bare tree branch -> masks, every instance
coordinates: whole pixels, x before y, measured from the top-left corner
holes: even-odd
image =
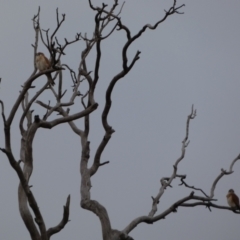
[[[38,104],[45,108],[51,110],[49,109],[54,109],[54,111],[58,112],[60,114],[65,117],[68,117],[69,116],[67,111],[66,110],[65,112],[61,106],[59,108],[55,108],[47,105],[41,102],[42,101],[37,101]],[[72,129],[77,135],[81,136],[83,135],[83,131],[82,131],[78,128],[77,127],[73,121],[72,121],[68,122],[68,123]]]
[[[34,213],[35,217],[35,221],[39,227],[42,238],[42,239],[46,239],[46,229],[45,224],[37,203],[34,196],[30,190],[30,188],[28,185],[29,180],[31,176],[33,167],[32,144],[35,134],[38,128],[38,123],[34,122],[23,137],[25,140],[22,147],[25,151],[23,156],[22,157],[24,164],[23,170],[20,171],[23,176],[24,179],[20,179],[21,183],[19,185],[19,190],[18,188],[19,194],[18,193],[19,201],[19,207],[22,218],[26,225],[29,224],[28,227],[29,232],[32,231],[33,223],[31,219],[31,214],[28,208],[27,202],[28,202]],[[19,164],[17,164],[18,166],[19,168]]]
[[[38,13],[35,15],[34,16],[32,20],[33,22],[33,27],[35,31],[35,44],[31,46],[35,47],[34,48],[33,59],[35,72],[37,68],[36,69],[35,57],[37,53],[38,43],[39,39],[40,23],[40,6],[38,9]]]
[[[92,105],[88,108],[78,113],[71,115],[67,117],[59,118],[52,121],[51,122],[41,121],[39,127],[45,128],[49,128],[50,129],[60,124],[72,121],[83,117],[89,114],[95,110],[98,106],[98,104],[96,103],[93,105]]]
[[[189,186],[184,180],[186,177],[186,175],[176,175],[176,177],[179,177],[182,183],[178,185],[184,185],[185,187],[199,191],[201,191],[205,196],[205,197],[209,198],[209,197],[202,189],[194,187],[195,186]]]
[[[190,195],[183,198],[177,201],[173,204],[166,210],[160,214],[155,216],[156,217],[150,216],[145,216],[139,217],[133,220],[123,231],[124,232],[128,234],[129,233],[139,224],[144,222],[145,223],[151,224],[162,219],[165,219],[167,215],[168,215],[173,212],[176,212],[176,209],[180,206],[185,206],[183,205],[186,201],[187,202],[190,200],[199,200],[203,201],[202,204],[203,205],[207,206],[210,204],[212,204],[211,201],[215,201],[217,200],[202,197],[194,195],[194,192],[191,192]],[[213,206],[214,208],[214,205]]]
[[[218,176],[214,181],[211,188],[210,193],[210,198],[213,198],[214,196],[214,191],[218,182],[224,175],[228,175],[233,173],[233,169],[232,169],[234,164],[235,164],[236,161],[240,159],[240,155],[238,155],[233,161],[231,165],[230,166],[229,171],[227,171],[223,169],[221,169],[221,173]]]
[[[186,149],[189,143],[188,139],[189,135],[189,130],[190,120],[194,119],[196,116],[196,109],[195,111],[193,105],[191,111],[191,112],[187,119],[186,126],[186,134],[183,141],[182,142],[181,156],[178,158],[173,166],[173,172],[170,178],[162,178],[160,181],[162,185],[159,192],[156,197],[153,198],[152,208],[148,215],[149,217],[153,217],[157,211],[157,204],[158,204],[161,197],[164,193],[164,190],[171,184],[173,180],[177,175],[177,169],[178,165],[183,158],[184,158]]]
[[[236,162],[236,161],[240,160],[240,153],[232,162],[229,168],[229,171],[227,171],[223,169],[221,169],[221,172],[216,178],[213,182],[210,192],[210,195],[207,195],[203,190],[199,188],[195,188],[194,186],[189,186],[184,180],[186,177],[186,175],[175,175],[180,178],[181,182],[182,183],[178,185],[184,185],[185,187],[199,191],[200,191],[207,197],[212,199],[214,196],[214,192],[217,184],[220,179],[225,175],[229,175],[233,173],[233,167]]]
[[[43,71],[36,74],[37,69],[36,68],[35,57],[37,52],[39,37],[39,32],[42,39],[43,40],[39,22],[40,18],[40,7],[37,14],[33,18],[33,27],[35,31],[35,44],[33,45],[34,49],[34,70],[30,77],[24,84],[22,90],[13,106],[7,119],[5,118],[4,111],[4,105],[2,101],[0,103],[2,107],[2,115],[4,120],[5,148],[1,148],[1,151],[5,153],[11,166],[16,172],[20,180],[18,192],[20,213],[25,224],[33,240],[48,240],[45,224],[37,203],[28,183],[32,173],[33,167],[32,144],[35,134],[41,123],[39,118],[35,115],[35,122],[32,123],[30,108],[35,100],[47,89],[48,82],[34,95],[30,101],[28,101],[28,92],[30,88],[33,88],[32,83],[39,77],[44,74],[49,74],[60,70],[64,70],[64,68],[54,66],[54,68]],[[21,160],[17,162],[12,154],[11,145],[11,125],[17,111],[22,102],[23,113],[19,123],[20,130],[22,135],[20,156],[21,154]],[[59,119],[50,123],[46,122],[42,124],[48,125],[52,126],[77,118],[94,110],[98,106],[95,104],[79,114],[72,115],[65,120]],[[64,212],[63,222],[57,226],[62,228],[69,214],[69,209],[70,197],[68,197]],[[77,35],[76,39],[70,43],[65,38],[65,44],[63,49],[70,44],[79,40],[80,35]],[[27,119],[27,130],[24,129],[23,125],[24,119]],[[29,207],[30,206],[33,212],[34,220],[29,208]],[[54,58],[55,60],[55,50],[52,49]],[[21,169],[20,162],[23,162],[23,169]],[[62,53],[60,51],[59,58]],[[58,73],[54,76],[57,77]],[[54,93],[53,88],[52,91]]]
[[[122,50],[122,57],[123,67],[122,71],[114,76],[109,85],[106,92],[106,100],[103,112],[102,113],[102,123],[105,133],[103,138],[99,145],[94,157],[93,165],[88,170],[87,166],[90,155],[90,143],[87,139],[88,133],[82,136],[82,144],[81,171],[81,206],[86,209],[95,213],[100,219],[102,226],[103,238],[104,240],[111,239],[112,236],[121,236],[121,239],[133,239],[125,234],[127,232],[121,232],[111,229],[110,221],[106,209],[98,202],[90,199],[91,179],[90,179],[97,171],[99,166],[106,164],[100,162],[101,155],[104,150],[114,131],[108,123],[108,115],[112,104],[111,95],[114,87],[118,80],[124,77],[132,68],[138,59],[141,51],[137,51],[132,61],[128,65],[127,55],[127,51],[132,42],[140,36],[145,30],[143,26],[142,32],[132,38],[129,29],[122,25],[120,18],[112,13],[119,2],[116,0],[110,11],[105,10],[107,5],[103,4],[101,8],[94,8],[90,0],[89,1],[90,8],[97,12],[95,19],[95,30],[93,39],[89,41],[86,37],[82,39],[86,42],[86,48],[82,53],[82,58],[79,67],[79,73],[83,75],[88,80],[90,88],[88,95],[89,99],[93,99],[94,90],[99,79],[99,69],[101,57],[101,50],[100,46],[101,40],[104,40],[100,34],[105,26],[114,19],[116,19],[120,29],[124,29],[127,33],[127,41]],[[88,73],[88,72],[85,60],[92,47],[96,42],[96,59],[94,73],[94,81]],[[86,115],[85,120],[85,126],[88,125],[89,115]],[[105,36],[110,36],[116,25],[115,25],[110,33]],[[175,168],[180,160],[177,160]],[[104,12],[107,16],[102,16]],[[159,23],[154,27],[156,28]],[[170,180],[168,184],[170,186]],[[147,26],[146,28],[152,26]]]
[[[229,171],[231,173],[233,173],[233,167],[235,163],[239,160],[240,160],[240,153],[232,162],[230,166]]]
[[[212,208],[223,209],[232,211],[236,214],[240,214],[240,211],[235,210],[229,207],[217,205],[212,203],[213,202],[204,203],[206,202],[196,202],[192,203],[184,203],[179,206],[184,207],[189,207],[202,206],[206,206],[207,208],[214,207]]]
[[[74,40],[69,41],[65,37],[63,43],[56,36],[65,19],[65,13],[60,20],[58,10],[56,8],[56,19],[57,25],[51,34],[49,29],[44,30],[40,28],[40,8],[32,20],[35,33],[34,56],[34,71],[24,84],[22,89],[7,118],[4,112],[4,103],[0,99],[5,138],[5,147],[0,149],[7,157],[11,166],[16,172],[20,180],[18,192],[20,214],[33,240],[49,240],[52,235],[57,233],[65,227],[69,220],[70,194],[67,198],[63,211],[62,219],[59,224],[47,230],[36,200],[30,189],[29,182],[33,169],[33,140],[38,128],[46,128],[50,129],[60,124],[68,123],[71,128],[81,139],[82,152],[80,164],[81,184],[81,207],[94,213],[99,219],[101,223],[103,240],[133,240],[128,234],[142,222],[150,224],[163,219],[173,212],[177,212],[178,207],[187,207],[204,206],[210,210],[214,208],[230,210],[239,215],[240,210],[214,204],[217,199],[213,199],[215,188],[220,179],[224,176],[232,173],[234,164],[240,159],[240,154],[233,160],[228,171],[221,169],[221,172],[214,181],[209,196],[200,188],[188,185],[185,180],[187,176],[178,174],[178,164],[184,159],[189,141],[189,131],[190,121],[196,117],[196,111],[193,106],[187,119],[185,136],[182,142],[181,153],[174,163],[172,175],[160,178],[161,186],[156,196],[152,198],[152,205],[148,215],[138,217],[129,223],[123,231],[112,229],[110,219],[106,208],[96,200],[91,199],[91,177],[97,172],[99,167],[109,163],[109,161],[101,162],[101,156],[115,130],[110,126],[108,119],[112,104],[112,94],[117,82],[128,74],[139,59],[141,52],[137,51],[130,61],[128,57],[128,51],[132,43],[141,36],[147,29],[154,30],[171,15],[183,13],[179,11],[184,5],[176,6],[177,1],[173,0],[172,6],[166,11],[164,17],[152,25],[146,24],[133,36],[131,30],[123,24],[120,15],[125,2],[124,1],[118,13],[114,13],[118,5],[118,0],[114,0],[110,8],[104,3],[99,7],[94,7],[90,0],[89,5],[92,10],[96,11],[95,18],[95,26],[92,37],[88,38],[86,34],[77,33]],[[93,157],[93,163],[89,168],[90,152],[90,142],[88,138],[90,130],[90,114],[97,109],[98,104],[95,100],[95,89],[100,79],[100,67],[102,59],[102,42],[111,36],[117,30],[123,30],[127,37],[122,48],[122,69],[111,78],[105,93],[105,102],[101,117],[104,134]],[[174,202],[168,209],[157,215],[157,207],[163,194],[168,187],[172,187],[172,182],[176,177],[180,178],[181,184],[188,188],[199,191],[205,196],[196,196],[193,191],[187,196]],[[65,50],[67,46],[80,40],[84,40],[86,46],[81,53],[81,58],[76,72],[67,64],[61,64],[61,57],[66,54]],[[22,137],[21,141],[20,160],[16,161],[11,148],[11,125],[19,108],[22,103],[23,112],[19,124]],[[51,58],[51,69],[37,73],[35,59],[40,39],[48,50]],[[55,71],[54,80],[58,78],[58,89],[53,88],[48,82],[37,91],[29,101],[28,97],[34,81],[43,74],[50,74]],[[69,101],[65,101],[67,89],[63,91],[63,67],[66,67],[70,74],[70,82],[73,81],[72,91]],[[33,122],[31,108],[34,102],[46,109],[46,113],[41,120],[39,115],[35,115]],[[47,89],[56,100],[54,104],[47,104],[38,100],[42,93]],[[87,65],[88,57],[93,50],[96,45],[96,51],[94,68],[89,71]],[[81,110],[77,110],[77,113],[70,115],[70,106],[77,104],[78,97]],[[84,130],[79,129],[74,121],[84,117]],[[61,116],[51,121],[46,120],[54,112]],[[25,119],[27,123],[26,129],[23,127]],[[87,83],[87,89],[83,89]]]
[[[25,131],[23,127],[23,123],[24,119],[26,116],[29,110],[33,103],[42,93],[47,87],[50,84],[47,82],[34,96],[27,105],[26,107],[25,105],[25,108],[20,120],[19,127],[21,131],[22,135],[24,131]]]
[[[8,118],[6,122],[6,124],[10,126],[17,110],[22,100],[23,100],[26,93],[31,86],[32,82],[39,77],[44,74],[54,72],[58,70],[56,69],[48,69],[50,70],[43,71],[35,75],[34,75],[36,71],[35,69],[34,74],[31,75],[29,79],[25,82],[22,90],[15,103],[12,108]]]
[[[70,195],[68,195],[67,199],[66,204],[67,205],[63,206],[63,216],[61,222],[56,226],[52,228],[49,228],[47,231],[48,238],[49,240],[52,235],[57,233],[61,231],[65,226],[68,223],[69,219],[69,215],[70,199]]]
[[[2,110],[1,115],[2,113],[2,117],[4,124],[6,123],[6,119],[4,111],[4,104],[2,100],[0,100],[0,102]]]

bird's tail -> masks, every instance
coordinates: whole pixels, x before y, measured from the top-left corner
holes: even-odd
[[[52,78],[51,73],[46,74],[47,76],[48,81],[53,87],[55,84]]]

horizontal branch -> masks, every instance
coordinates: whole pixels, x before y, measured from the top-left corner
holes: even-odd
[[[203,204],[201,205],[209,206],[211,203],[211,201],[216,201],[215,199],[211,199],[203,197],[198,196],[194,196],[194,192],[191,192],[190,195],[183,198],[179,200],[173,204],[166,210],[162,213],[154,217],[146,216],[142,216],[135,219],[122,231],[126,233],[128,233],[127,234],[133,230],[139,224],[144,222],[150,224],[151,224],[165,218],[168,215],[173,212],[176,212],[176,210],[179,206],[183,206],[184,203],[190,200],[198,200],[203,201]],[[214,208],[214,205],[213,206]]]
[[[206,203],[202,202],[197,202],[193,203],[184,203],[179,206],[184,207],[189,207],[202,206],[206,206],[208,208],[212,207],[214,208],[228,210],[232,211],[237,214],[240,214],[240,213],[239,209],[237,212],[237,210],[235,211],[234,209],[227,206],[223,206],[214,204],[211,202]]]
[[[50,122],[42,121],[40,123],[39,127],[46,128],[50,129],[60,124],[72,121],[83,117],[89,114],[95,110],[98,106],[97,102],[86,109],[80,112],[66,117],[61,117],[63,118],[56,119]]]
[[[56,112],[57,112],[63,116],[64,117],[68,117],[68,109],[66,112],[61,106],[58,108],[52,107],[40,101],[36,101],[36,103],[37,103],[41,106],[47,109],[48,110],[54,109],[52,110]],[[74,123],[73,121],[69,121],[68,123],[72,129],[77,135],[82,136],[83,132],[83,131],[78,128],[77,127]]]

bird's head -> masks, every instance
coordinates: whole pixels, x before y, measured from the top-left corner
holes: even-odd
[[[235,190],[231,189],[227,192],[232,193],[234,193],[234,191]]]
[[[41,52],[39,52],[35,55],[38,56],[40,56],[45,55]]]

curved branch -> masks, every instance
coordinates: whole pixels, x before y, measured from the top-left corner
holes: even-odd
[[[47,230],[47,234],[49,240],[52,235],[57,233],[61,231],[65,226],[68,223],[69,219],[69,214],[70,200],[70,196],[69,194],[66,201],[66,205],[64,206],[63,207],[63,216],[61,222],[56,226],[52,228],[50,228]]]
[[[144,222],[150,224],[160,220],[165,219],[166,216],[173,212],[177,212],[176,211],[179,206],[183,206],[184,203],[190,200],[198,200],[203,201],[203,204],[201,205],[209,206],[211,203],[211,201],[216,201],[215,199],[211,199],[198,196],[194,196],[194,192],[191,192],[190,195],[183,198],[177,201],[173,204],[166,210],[162,213],[154,217],[148,216],[142,216],[135,219],[122,231],[128,234],[130,232],[139,224]]]
[[[240,153],[232,162],[230,166],[229,171],[230,172],[232,173],[233,171],[233,167],[237,160],[240,160]]]
[[[219,180],[225,175],[229,175],[233,173],[233,167],[237,160],[240,160],[240,153],[232,162],[230,166],[229,171],[227,171],[223,169],[221,169],[221,173],[218,176],[214,181],[211,188],[210,193],[210,198],[213,198],[214,196],[214,191]]]
[[[119,80],[125,76],[131,69],[134,65],[135,63],[139,58],[139,56],[140,52],[137,52],[129,67],[126,69],[124,69],[113,78],[108,87],[106,93],[106,98],[105,96],[106,101],[104,109],[102,115],[102,123],[105,130],[107,132],[111,131],[111,127],[108,125],[108,121],[107,120],[108,114],[110,110],[112,102],[111,99],[111,95],[114,87],[118,80]]]
[[[128,67],[127,64],[127,51],[130,44],[126,47],[126,45],[125,45],[122,50],[123,70],[114,77],[110,83],[106,92],[106,101],[104,109],[102,115],[102,124],[105,130],[105,135],[99,146],[97,150],[94,158],[94,162],[91,168],[90,167],[90,172],[91,176],[95,174],[97,170],[100,165],[100,161],[101,155],[111,137],[111,136],[114,131],[110,125],[108,123],[107,119],[111,106],[112,102],[111,99],[111,95],[114,87],[117,81],[125,76],[132,68],[136,62],[139,58],[140,53],[138,50],[130,65]],[[128,42],[130,41],[129,39]]]
[[[106,237],[108,237],[111,231],[112,231],[111,226],[110,220],[106,209],[101,204],[94,200],[81,200],[81,207],[88,210],[92,212],[98,216],[100,221],[101,222],[103,239],[109,239]]]
[[[87,0],[89,1],[89,4],[90,8],[96,11],[98,9],[94,7],[93,6],[91,2],[91,0]]]
[[[100,161],[101,155],[111,137],[112,133],[114,133],[114,129],[112,129],[111,125],[110,127],[107,120],[108,114],[110,110],[112,102],[111,99],[111,95],[114,87],[117,81],[124,77],[128,72],[129,71],[125,72],[123,69],[121,72],[114,77],[110,83],[106,92],[106,101],[104,109],[102,115],[102,124],[105,130],[105,134],[103,139],[99,145],[94,158],[94,162],[92,166],[89,171],[91,176],[95,174],[97,172],[98,168],[100,165]]]
[[[147,28],[153,30],[157,28],[159,24],[165,21],[169,15],[171,15],[175,13],[179,14],[179,12],[177,10],[185,6],[184,4],[178,7],[175,7],[176,3],[176,0],[174,0],[173,5],[168,11],[165,11],[165,16],[160,20],[153,25],[153,26],[149,24],[144,25],[140,31],[135,35],[132,37],[129,29],[121,23],[121,21],[118,17],[114,17],[118,20],[119,26],[119,28],[124,30],[126,31],[128,40],[124,47],[122,52],[123,64],[123,68],[126,69],[127,69],[127,64],[128,60],[127,55],[127,50],[130,45],[144,33]]]
[[[183,185],[188,188],[199,191],[201,191],[204,196],[205,194],[205,197],[210,198],[202,189],[198,188],[197,188],[193,186],[188,185],[184,180],[186,177],[186,175],[176,175],[176,177],[179,177],[181,181],[181,184],[178,185]]]

